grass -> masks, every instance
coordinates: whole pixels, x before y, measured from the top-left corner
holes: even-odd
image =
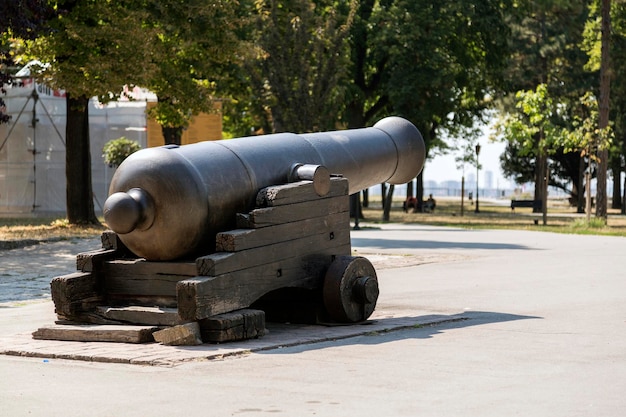
[[[395,201],[390,214],[390,223],[419,224],[475,229],[511,229],[555,232],[560,233],[626,236],[626,216],[622,215],[616,210],[609,210],[609,217],[606,225],[592,214],[589,225],[584,214],[578,214],[565,201],[553,200],[549,201],[547,225],[543,225],[542,214],[532,213],[530,208],[518,208],[513,213],[505,200],[497,204],[493,201],[480,201],[480,213],[474,213],[474,206],[466,201],[463,215],[461,217],[460,200],[440,198],[437,201],[437,207],[434,213],[405,213],[402,209],[402,201]],[[97,237],[105,230],[106,226],[86,226],[70,225],[64,218],[0,218],[0,241],[7,240],[36,239],[40,240]],[[370,200],[370,207],[363,209],[364,218],[361,222],[372,223],[382,223],[382,213],[379,200]]]
[[[11,240],[34,239],[38,240],[80,238],[93,237],[97,237],[105,230],[105,226],[90,226],[70,225],[66,219],[60,218],[0,218],[0,241],[5,240]]]
[[[390,213],[390,223],[422,224],[473,229],[508,229],[542,231],[562,233],[626,236],[626,216],[619,214],[619,210],[609,210],[609,214],[607,224],[592,214],[588,225],[585,214],[579,214],[564,201],[557,200],[549,202],[547,221],[543,226],[543,218],[541,213],[532,213],[531,208],[517,208],[513,213],[506,201],[496,204],[492,202],[480,202],[480,213],[474,213],[474,206],[465,201],[464,213],[461,215],[460,199],[437,199],[437,209],[432,213],[405,213],[402,209],[401,202],[395,202]],[[382,214],[379,201],[372,201],[369,208],[363,208],[364,221],[370,223],[382,223]]]

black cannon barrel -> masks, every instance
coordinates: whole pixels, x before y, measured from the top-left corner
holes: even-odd
[[[420,173],[425,159],[425,146],[421,135],[415,126],[408,121],[398,117],[387,117],[370,128],[295,135],[288,133],[198,143],[184,146],[166,146],[141,150],[128,157],[116,170],[104,208],[104,218],[110,228],[117,233],[124,244],[136,254],[149,260],[167,260],[176,259],[206,251],[213,247],[216,233],[234,228],[236,213],[249,211],[253,207],[256,195],[260,189],[268,186],[287,183],[295,164],[309,164],[325,166],[331,174],[340,174],[349,179],[350,194],[383,182],[400,184],[408,182]]]

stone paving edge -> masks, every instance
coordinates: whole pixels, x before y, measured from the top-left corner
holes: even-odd
[[[421,314],[423,315],[375,317],[365,323],[346,326],[302,325],[292,325],[268,323],[269,333],[261,338],[238,342],[232,342],[221,344],[205,344],[197,346],[165,346],[157,343],[133,344],[106,342],[82,342],[33,339],[31,333],[24,333],[0,337],[0,354],[10,356],[30,357],[37,358],[157,366],[174,366],[188,361],[217,360],[285,348],[342,340],[355,337],[414,328],[431,327],[470,319],[460,314],[453,315],[433,314]]]

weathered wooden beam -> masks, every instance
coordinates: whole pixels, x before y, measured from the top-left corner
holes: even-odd
[[[331,231],[339,229],[344,229],[349,230],[350,226],[350,221],[349,212],[341,212],[307,219],[297,222],[276,225],[258,229],[237,229],[217,234],[216,242],[216,252],[236,252],[273,244],[285,241],[297,239],[326,230]]]
[[[102,272],[107,299],[116,305],[125,304],[154,305],[166,307],[176,307],[176,282],[197,275],[196,267],[194,262],[149,262],[142,259],[133,260],[116,260],[104,262]]]
[[[203,342],[220,343],[230,341],[243,340],[260,337],[265,334],[265,314],[262,310],[245,309],[235,311],[218,315],[198,321],[201,331],[202,338]]]
[[[113,250],[117,251],[121,255],[127,255],[132,253],[124,244],[119,238],[117,234],[111,230],[105,230],[101,235],[102,248],[105,250]]]
[[[80,253],[76,256],[76,266],[78,271],[85,272],[92,272],[98,269],[102,268],[104,262],[115,258],[118,254],[117,250],[113,249],[101,249],[88,252]]]
[[[307,235],[301,238],[263,246],[238,252],[220,252],[197,258],[196,263],[198,274],[204,276],[214,276],[246,269],[290,258],[301,258],[309,254],[318,253],[326,253],[333,248],[350,246],[350,230],[344,227],[331,231],[322,230],[321,233]]]
[[[55,311],[59,317],[71,319],[75,315],[93,310],[95,307],[103,302],[103,295],[98,281],[95,275],[88,272],[78,272],[53,278],[50,285],[52,298],[55,305]]]
[[[36,339],[72,341],[93,342],[111,342],[134,343],[146,343],[155,341],[152,335],[160,327],[152,326],[106,325],[55,325],[40,328],[31,334]]]
[[[294,287],[308,289],[314,289],[322,285],[323,276],[335,255],[350,254],[350,244],[302,256],[296,256],[276,262],[269,263],[231,273],[211,277],[201,276],[181,281],[177,285],[177,291],[178,309],[181,319],[188,321],[199,320],[219,314],[248,307],[255,301],[267,293],[276,289],[286,287]]]
[[[318,200],[279,206],[255,209],[247,214],[237,214],[236,219],[237,228],[258,228],[299,221],[314,217],[318,217],[321,213],[326,214],[330,214],[349,211],[349,198],[345,196],[323,198]]]
[[[259,191],[256,200],[256,205],[260,208],[274,206],[287,205],[311,201],[315,201],[326,198],[348,195],[349,184],[347,179],[336,177],[331,179],[329,193],[322,197],[315,192],[312,181],[303,181],[287,184],[267,187]]]

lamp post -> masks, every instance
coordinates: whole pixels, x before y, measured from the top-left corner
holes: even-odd
[[[475,147],[476,157],[476,168],[477,172],[476,177],[476,196],[475,213],[479,213],[480,212],[479,207],[479,179],[478,181],[479,175],[479,155],[481,147],[479,143],[477,143]]]

